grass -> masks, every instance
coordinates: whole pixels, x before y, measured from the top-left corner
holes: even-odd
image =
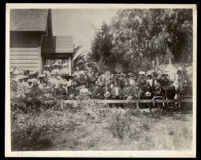
[[[12,133],[12,149],[15,150],[176,150],[191,149],[192,137],[192,113],[172,113],[171,115],[165,114],[159,111],[152,111],[152,113],[148,112],[130,109],[110,107],[94,103],[92,104],[78,104],[73,106],[61,107],[58,110],[48,109],[36,115],[16,115],[13,125],[15,129]],[[16,130],[21,131],[21,138]],[[29,141],[30,136],[28,131],[33,134]],[[19,144],[18,141],[25,142]],[[23,123],[23,127],[19,125]],[[33,129],[29,129],[31,125]],[[30,144],[32,145],[25,145]]]

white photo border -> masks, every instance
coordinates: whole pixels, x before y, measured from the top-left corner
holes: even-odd
[[[6,86],[5,95],[5,127],[5,156],[8,157],[196,157],[196,116],[197,110],[196,106],[197,102],[197,8],[196,4],[77,4],[79,3],[73,4],[65,4],[53,3],[55,4],[47,3],[7,3],[6,6],[6,73],[5,88]],[[192,150],[166,151],[107,151],[11,151],[11,134],[10,99],[10,74],[9,67],[10,69],[9,51],[10,46],[9,42],[10,32],[10,9],[33,9],[35,8],[46,9],[48,8],[53,9],[106,9],[113,8],[117,9],[117,8],[121,9],[130,8],[156,8],[160,9],[171,8],[184,8],[193,10],[193,145]]]

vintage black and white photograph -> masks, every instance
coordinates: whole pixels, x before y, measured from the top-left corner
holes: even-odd
[[[196,30],[196,5],[162,5],[133,5],[91,4],[70,4],[60,4],[61,7],[50,5],[39,6],[29,5],[7,5],[6,11],[7,35],[6,72],[7,70],[6,105],[6,139],[7,155],[23,156],[23,152],[39,156],[45,155],[68,156],[68,152],[72,154],[76,151],[88,151],[81,156],[87,157],[89,153],[95,153],[94,157],[102,156],[109,151],[111,157],[116,154],[120,157],[129,152],[128,156],[132,157],[139,156],[145,157],[150,154],[157,157],[161,151],[165,157],[172,156],[190,157],[195,156],[196,102]],[[103,151],[97,153],[92,151]]]

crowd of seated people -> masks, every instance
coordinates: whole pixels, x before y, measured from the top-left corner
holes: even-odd
[[[93,71],[75,71],[71,76],[66,68],[67,63],[60,65],[57,61],[54,65],[45,65],[43,68],[43,74],[39,74],[39,73],[35,71],[12,69],[11,72],[11,80],[17,85],[16,89],[21,89],[22,92],[26,92],[27,90],[36,89],[40,90],[44,95],[52,95],[56,98],[75,100],[82,99],[122,99],[126,100],[143,99],[164,98],[175,98],[176,95],[191,94],[192,87],[190,81],[184,75],[182,70],[178,69],[175,81],[170,81],[168,73],[157,74],[157,71],[147,71],[149,72],[140,71],[137,75],[133,73],[111,73],[108,71],[102,74],[98,73],[99,72],[94,73]],[[172,94],[172,97],[168,96]]]

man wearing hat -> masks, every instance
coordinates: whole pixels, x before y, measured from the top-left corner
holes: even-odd
[[[170,83],[169,76],[167,72],[165,72],[164,74],[163,72],[162,79],[162,84],[161,82],[162,87],[166,87],[170,85]]]
[[[165,97],[166,93],[164,89],[161,85],[160,81],[157,81],[156,86],[155,84],[154,97]]]
[[[109,83],[105,83],[105,85],[102,89],[103,94],[105,99],[109,99],[111,96],[111,91],[109,86],[111,85]]]
[[[91,96],[93,100],[94,99],[98,98],[98,94],[100,94],[101,90],[101,88],[103,87],[99,86],[99,82],[97,80],[95,83],[95,87],[94,85],[91,92]]]
[[[146,80],[150,85],[151,87],[152,85],[152,83],[153,79],[151,71],[148,71],[146,75],[147,80]]]
[[[139,75],[138,80],[137,82],[140,88],[141,88],[146,84],[146,80],[145,73],[144,71],[139,71]]]
[[[159,81],[158,80],[155,86],[154,94],[153,99],[165,99],[166,97],[166,93],[165,89],[161,86],[161,82]],[[159,107],[163,106],[164,108],[165,104],[166,103],[161,104],[159,103],[157,103],[155,104]]]
[[[103,91],[104,83],[102,79],[98,79],[98,83],[97,81],[99,88],[97,92],[97,95],[96,95],[98,99],[104,99],[104,92]],[[101,77],[100,76],[100,78],[101,78]]]

